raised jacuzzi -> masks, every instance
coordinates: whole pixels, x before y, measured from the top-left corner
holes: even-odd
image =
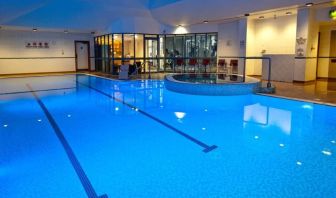
[[[247,77],[243,78],[243,76],[237,75],[215,74],[171,74],[165,76],[165,86],[168,90],[181,93],[199,95],[212,95],[216,96],[227,95],[241,95],[250,94],[256,92],[260,86],[260,80],[255,78]]]

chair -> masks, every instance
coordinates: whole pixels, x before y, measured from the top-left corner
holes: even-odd
[[[205,73],[207,73],[207,67],[210,63],[210,59],[208,58],[203,58],[202,63],[203,67],[204,65]]]
[[[226,60],[224,59],[219,59],[218,62],[218,71],[217,69],[218,73],[221,73],[222,72],[227,74],[228,73],[228,69]]]
[[[127,74],[132,75],[136,73],[137,73],[136,70],[136,66],[137,68],[136,64],[130,64],[129,67],[129,73]]]
[[[196,58],[190,58],[188,64],[188,65],[190,68],[193,67],[193,71],[196,72],[196,66],[198,63]]]
[[[230,61],[231,73],[234,74],[238,74],[238,60],[234,59],[233,59],[231,60]]]
[[[129,65],[122,65],[121,64],[119,73],[118,78],[120,80],[128,80],[129,78],[129,74],[128,76],[129,70]]]
[[[180,66],[181,68],[181,74],[183,72],[183,68],[185,64],[184,65],[184,61],[183,58],[177,58],[176,61],[176,66]]]
[[[134,68],[133,72],[130,72],[130,75],[137,75],[142,73],[143,65],[141,61],[137,61],[134,65],[135,68]]]

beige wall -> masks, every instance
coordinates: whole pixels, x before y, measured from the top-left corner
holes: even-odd
[[[262,56],[262,50],[267,54],[277,55],[290,54],[295,54],[296,32],[296,15],[289,16],[284,16],[275,18],[261,19],[253,19],[249,20],[247,28],[247,56]],[[262,61],[258,60],[248,60],[247,63],[247,74],[252,75],[262,75]]]
[[[277,17],[276,19],[272,18],[263,20],[255,20],[255,47],[256,51],[260,56],[262,50],[265,50],[267,54],[295,54],[296,32],[296,15],[292,15],[288,16]]]
[[[331,31],[336,30],[336,25],[335,23],[331,23],[328,25],[321,25],[320,28],[320,42],[319,56],[323,56],[326,57],[330,56],[330,53]],[[319,59],[318,64],[318,77],[326,78],[329,77],[329,66],[330,62],[329,59]]]
[[[70,33],[66,34],[62,32],[42,32],[24,31],[4,30],[0,30],[0,58],[16,58],[39,57],[75,57],[75,49],[74,40],[81,40],[90,41],[91,55],[94,56],[93,37],[91,34],[74,34]],[[0,60],[0,74],[36,73],[45,72],[75,71],[75,58],[59,58],[57,59],[10,59]],[[25,48],[26,42],[32,42],[34,41],[49,42],[50,47],[49,49]],[[92,68],[94,68],[94,62],[92,59],[91,64]]]

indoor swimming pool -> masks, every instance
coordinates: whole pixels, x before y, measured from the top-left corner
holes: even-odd
[[[120,81],[85,75],[60,75],[53,76],[0,79],[0,197],[12,198],[29,197],[195,197],[336,197],[336,123],[336,107],[252,94],[235,96],[207,96],[180,94],[165,89],[164,81],[156,80]]]

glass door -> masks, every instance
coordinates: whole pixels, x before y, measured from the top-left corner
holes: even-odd
[[[145,70],[147,72],[157,72],[159,67],[158,64],[158,45],[158,41],[157,37],[153,37],[155,38],[145,38],[145,61],[146,59]]]

